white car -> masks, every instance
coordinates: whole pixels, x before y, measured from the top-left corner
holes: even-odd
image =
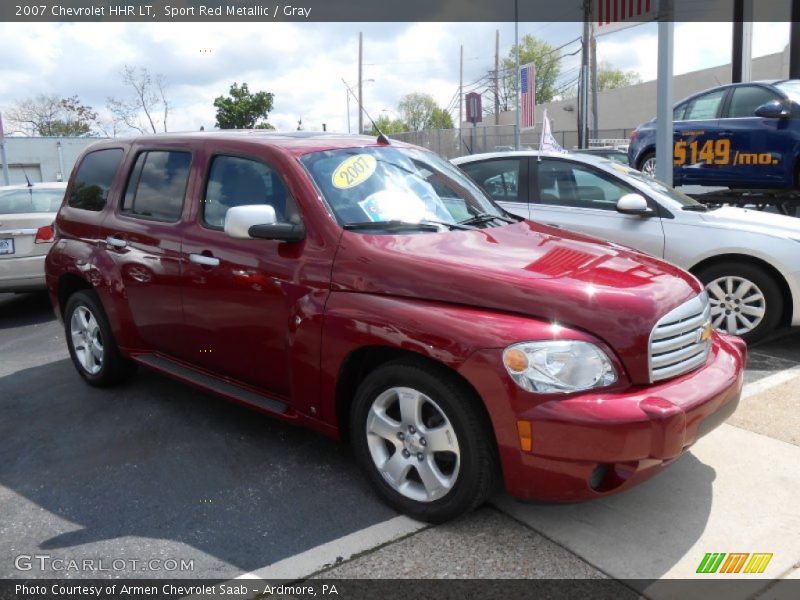
[[[800,219],[736,207],[706,207],[686,195],[626,166],[588,155],[522,151],[465,156],[452,160],[478,183],[503,207],[510,212],[541,223],[579,232],[621,244],[664,259],[692,272],[706,287],[711,303],[712,322],[715,327],[743,337],[749,342],[758,341],[779,326],[800,325]]]
[[[45,289],[44,260],[54,240],[53,223],[64,196],[66,188],[66,183],[41,183],[30,185],[17,185],[0,187],[0,292],[25,292]]]

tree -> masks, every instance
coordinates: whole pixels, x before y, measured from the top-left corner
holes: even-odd
[[[614,68],[609,62],[601,62],[598,67],[597,78],[597,87],[598,91],[609,90],[641,83],[641,78],[638,72],[634,71],[624,71]]]
[[[553,101],[557,91],[556,81],[561,72],[561,58],[555,48],[548,43],[527,33],[522,39],[519,49],[519,62],[520,66],[533,62],[536,66],[536,73],[535,88],[537,104]],[[516,44],[511,49],[508,56],[503,59],[503,72],[499,90],[501,110],[506,111],[514,107],[516,94],[518,75],[515,62]]]
[[[214,100],[214,105],[217,110],[216,119],[216,126],[221,129],[274,129],[274,127],[265,120],[272,109],[274,94],[263,91],[250,93],[247,83],[243,82],[240,87],[235,81],[230,88],[228,97],[220,96]]]
[[[87,136],[93,134],[93,126],[97,124],[98,116],[90,106],[82,104],[77,95],[66,98],[60,98],[56,95],[39,95],[16,102],[7,113],[7,119],[10,125],[18,131],[31,136],[47,136],[70,137]]]
[[[377,136],[379,132],[375,127],[379,128],[382,133],[388,136],[408,131],[408,126],[400,119],[392,119],[386,115],[380,115],[371,129],[371,135]]]
[[[121,75],[123,83],[132,90],[131,97],[120,99],[112,97],[107,98],[107,107],[112,114],[115,125],[119,124],[142,133],[155,133],[161,128],[165,133],[168,129],[167,123],[170,106],[166,96],[166,82],[164,76],[160,74],[152,75],[147,68],[124,65]]]
[[[402,97],[398,105],[398,110],[409,131],[420,131],[425,129],[448,128],[453,128],[452,119],[447,111],[438,106],[431,95],[423,93],[410,93]]]

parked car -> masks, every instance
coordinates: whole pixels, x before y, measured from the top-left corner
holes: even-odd
[[[53,241],[53,225],[57,211],[63,200],[66,184],[53,182],[28,185],[16,185],[0,187],[0,292],[20,292],[45,290],[44,265],[45,257]]]
[[[753,342],[762,339],[777,327],[800,324],[800,263],[797,259],[800,239],[800,219],[734,207],[709,208],[661,182],[628,167],[599,158],[577,154],[551,154],[531,151],[467,156],[453,160],[508,211],[539,222],[622,244],[676,264],[696,275],[705,286],[710,298],[712,322],[715,327]]]
[[[577,149],[570,151],[574,153],[591,155],[601,157],[627,166],[628,162],[628,157],[627,150],[623,150],[619,148],[611,147],[594,147],[596,148]]]
[[[141,364],[274,416],[351,442],[356,458],[377,490],[392,506],[416,518],[435,521],[451,518],[483,502],[501,478],[510,494],[525,498],[572,500],[595,498],[629,488],[660,471],[734,410],[740,394],[745,347],[741,339],[717,334],[710,328],[708,299],[696,278],[656,258],[508,215],[457,169],[428,151],[379,138],[299,133],[221,132],[212,134],[166,135],[95,144],[79,159],[57,218],[58,238],[46,261],[47,282],[54,308],[64,322],[68,350],[79,375],[95,387],[119,383]]]
[[[674,109],[674,185],[696,185],[761,189],[798,189],[800,181],[800,80],[784,80],[725,85],[696,94],[677,104]],[[637,127],[632,134],[629,152],[629,165],[650,175],[655,175],[656,119]]]

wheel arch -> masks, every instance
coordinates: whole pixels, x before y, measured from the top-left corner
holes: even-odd
[[[644,160],[651,154],[655,155],[655,151],[656,149],[654,145],[648,145],[641,150],[636,157],[636,170],[641,171]]]
[[[709,257],[688,268],[689,272],[696,276],[706,268],[726,263],[747,263],[762,269],[777,283],[785,300],[779,323],[780,327],[788,326],[792,321],[793,301],[791,289],[786,279],[780,271],[767,261],[747,254],[728,253]]]
[[[442,362],[415,351],[390,346],[368,345],[353,350],[342,362],[337,378],[335,399],[337,423],[340,437],[343,441],[349,441],[349,415],[356,391],[365,378],[376,369],[388,363],[404,360],[424,364],[452,377],[468,390],[471,397],[467,401],[472,401],[482,413],[495,453],[498,453],[498,444],[488,409],[474,386],[459,372]]]
[[[76,274],[67,272],[61,275],[58,280],[57,287],[57,294],[59,309],[62,316],[64,312],[69,297],[79,291],[86,290],[93,290],[93,286],[83,278]]]

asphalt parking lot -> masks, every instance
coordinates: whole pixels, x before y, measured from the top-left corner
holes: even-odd
[[[730,421],[699,442],[689,454],[657,478],[625,494],[589,503],[570,505],[530,505],[500,495],[488,505],[455,523],[431,528],[396,514],[375,497],[344,446],[312,433],[280,423],[145,370],[125,386],[108,391],[86,387],[70,365],[60,323],[55,320],[44,294],[0,295],[0,536],[0,577],[183,577],[225,579],[250,576],[266,578],[335,577],[520,577],[650,579],[692,576],[705,552],[774,552],[765,580],[797,577],[800,560],[799,519],[795,507],[800,491],[800,424],[795,407],[800,399],[800,334],[790,333],[751,349],[743,403]],[[72,561],[94,560],[91,570],[60,568]],[[658,588],[650,586],[646,595],[659,598]],[[102,564],[109,572],[92,570]]]

